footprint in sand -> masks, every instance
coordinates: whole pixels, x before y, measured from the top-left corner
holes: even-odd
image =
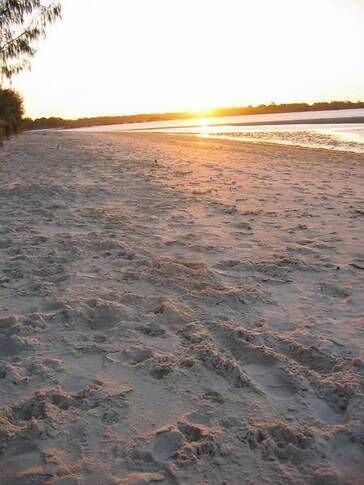
[[[332,297],[345,299],[351,296],[351,292],[350,289],[337,285],[325,283],[323,283],[320,288],[323,295]]]
[[[90,316],[88,320],[88,325],[91,329],[96,330],[100,330],[112,328],[122,321],[129,321],[131,318],[131,313],[129,309],[124,305],[123,305],[101,300],[96,302],[92,301],[88,303],[92,305],[90,311]]]
[[[39,483],[36,478],[33,482],[31,476],[32,475],[31,470],[41,469],[44,467],[45,463],[43,455],[39,448],[34,444],[29,442],[22,442],[16,441],[16,442],[9,444],[0,461],[0,466],[3,474],[1,483],[7,484],[24,483]]]
[[[268,398],[282,399],[284,400],[294,395],[297,391],[297,387],[284,374],[280,369],[273,365],[271,365],[261,362],[256,362],[254,363],[246,364],[242,367],[248,375],[253,381],[257,382],[259,387],[267,394]]]
[[[157,434],[154,440],[152,453],[155,460],[159,462],[163,462],[167,460],[175,454],[177,450],[181,448],[185,442],[183,434],[179,431],[175,429],[163,431]]]

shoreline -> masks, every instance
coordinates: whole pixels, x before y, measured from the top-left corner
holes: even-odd
[[[157,134],[172,136],[172,135],[179,136],[193,136],[199,138],[208,139],[223,140],[249,144],[264,145],[269,147],[276,146],[285,146],[299,149],[320,150],[343,153],[349,153],[355,155],[361,155],[363,158],[364,152],[340,148],[320,147],[311,146],[307,145],[301,145],[293,143],[286,142],[286,143],[278,141],[276,142],[271,141],[271,142],[266,141],[254,140],[239,139],[239,136],[210,135],[204,136],[205,135],[190,133],[192,134],[184,133],[179,134],[173,133],[169,133],[151,132],[152,135]],[[129,133],[135,133],[135,131],[130,131]],[[111,132],[103,132],[106,133],[113,133]]]
[[[338,124],[364,124],[364,116],[357,116],[359,117],[338,118],[334,118],[304,119],[275,121],[247,122],[232,123],[228,123],[228,125],[233,126],[244,126],[248,127],[263,126],[296,125],[305,125]],[[179,128],[197,128],[201,126],[201,124],[197,124],[195,125],[183,125],[177,127]],[[220,123],[212,123],[208,125],[212,127],[216,126],[220,126]],[[139,128],[131,129],[129,131],[135,131],[144,130]],[[95,125],[94,127],[98,126],[102,128],[102,125]],[[207,118],[212,120],[215,118]],[[79,130],[83,130],[80,127]]]
[[[197,133],[181,133],[157,131],[137,129],[133,130],[118,131],[98,130],[93,131],[88,129],[82,130],[84,129],[75,129],[43,130],[36,130],[39,132],[56,132],[88,134],[90,133],[101,134],[113,134],[146,135],[151,135],[153,136],[158,135],[172,137],[170,136],[183,137],[195,137],[199,139],[209,139],[230,141],[242,143],[250,143],[254,145],[264,145],[272,147],[277,146],[285,146],[300,149],[298,148],[313,150],[321,150],[333,152],[346,153],[362,156],[364,155],[364,153],[357,150],[353,150],[341,148],[324,146],[320,147],[307,145],[303,145],[280,141],[267,141],[255,140],[239,139],[239,135],[233,136],[215,135],[213,134],[205,135]],[[35,133],[35,131],[31,131],[27,133]]]
[[[239,139],[239,137],[228,137],[211,135],[207,136],[191,133],[172,133],[127,131],[123,132],[109,131],[87,132],[71,130],[59,130],[60,132],[90,135],[92,133],[102,135],[102,134],[116,136],[120,135],[131,136],[159,136],[163,138],[167,135],[169,137],[176,137],[176,142],[181,138],[195,138],[200,141],[205,140],[206,142],[211,141],[232,143],[237,142],[244,145],[259,146],[267,148],[275,148],[301,150],[326,153],[336,153],[340,158],[345,154],[349,154],[354,157],[354,159],[358,158],[359,163],[364,162],[364,153],[347,150],[342,150],[335,148],[305,146],[286,143],[276,142],[245,140]]]

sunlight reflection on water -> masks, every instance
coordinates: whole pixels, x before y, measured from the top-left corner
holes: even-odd
[[[364,153],[364,109],[348,109],[346,110],[335,110],[292,113],[284,113],[207,118],[199,119],[195,118],[154,122],[134,123],[115,125],[90,127],[77,129],[79,131],[111,132],[133,131],[151,132],[175,134],[188,134],[206,137],[221,138],[255,142],[265,142],[349,151]],[[250,127],[247,123],[251,123]]]
[[[295,145],[308,147],[332,149],[364,153],[364,124],[349,124],[341,125],[335,124],[311,125],[307,124],[303,125],[272,125],[248,127],[244,126],[209,126],[205,124],[202,128],[187,128],[179,130],[172,129],[162,130],[171,133],[182,133],[199,134],[205,137],[232,139],[243,141],[264,142]]]

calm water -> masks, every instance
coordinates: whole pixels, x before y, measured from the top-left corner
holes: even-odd
[[[136,131],[161,132],[173,134],[189,134],[198,136],[222,138],[246,141],[261,142],[266,142],[349,151],[364,153],[364,109],[348,110],[316,111],[309,112],[260,115],[252,115],[178,120],[101,126],[78,129],[77,131],[115,132],[128,131]],[[356,122],[360,117],[362,122]]]

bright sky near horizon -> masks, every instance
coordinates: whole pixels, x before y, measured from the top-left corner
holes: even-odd
[[[21,73],[13,82],[13,86],[24,95],[27,114],[32,117],[54,116],[73,117],[208,109],[213,107],[281,102],[364,99],[364,0],[103,0],[63,0],[63,19],[49,29],[47,40],[41,41],[30,72]]]

